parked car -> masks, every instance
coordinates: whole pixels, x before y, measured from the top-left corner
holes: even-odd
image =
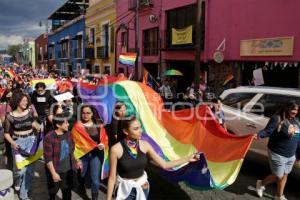
[[[264,129],[271,116],[283,105],[288,102],[294,100],[300,107],[300,90],[296,89],[283,88],[267,87],[237,87],[237,88],[225,90],[220,97],[223,103],[222,109],[225,115],[226,123],[228,131],[239,136],[250,134],[258,133],[260,130]],[[267,159],[267,145],[268,139],[263,139],[254,141],[250,148],[251,157],[257,159],[261,158],[266,161]],[[300,172],[300,167],[297,173]]]

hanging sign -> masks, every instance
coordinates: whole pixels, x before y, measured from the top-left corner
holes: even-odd
[[[240,56],[292,56],[293,54],[294,41],[294,37],[281,37],[279,38],[271,38],[257,39],[245,40],[241,40],[240,45]]]
[[[224,38],[223,40],[216,50],[213,56],[214,61],[217,63],[222,63],[224,60],[224,53],[226,49],[225,43],[226,45],[226,39]]]
[[[213,56],[214,61],[217,63],[222,63],[224,59],[224,53],[220,51],[216,51]]]
[[[187,27],[182,29],[178,29],[172,28],[172,45],[178,45],[187,44],[191,44],[193,43],[192,38],[193,26],[191,25]]]

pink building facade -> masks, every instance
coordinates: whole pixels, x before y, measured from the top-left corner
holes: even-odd
[[[202,78],[209,84],[222,90],[222,84],[228,74],[234,74],[236,85],[246,85],[252,82],[253,69],[262,67],[265,80],[265,85],[270,86],[299,87],[299,71],[298,62],[300,62],[300,29],[297,25],[299,21],[297,13],[300,3],[296,0],[287,1],[233,0],[206,0],[203,4],[202,17],[203,21],[201,28],[203,35],[202,41],[203,45],[203,50],[201,54],[201,60]],[[149,4],[142,6],[139,12],[139,38],[138,44],[139,56],[139,76],[142,76],[142,69],[146,69],[155,77],[161,76],[164,71],[170,68],[180,70],[184,75],[183,87],[189,86],[193,78],[195,54],[194,46],[196,37],[195,31],[197,8],[197,0],[149,0]],[[127,29],[123,26],[117,34],[117,57],[119,52],[134,51],[134,12],[128,8],[137,0],[117,0],[117,14],[120,18],[117,23],[126,25]],[[192,43],[187,45],[172,45],[172,29],[182,29],[191,25],[193,29],[192,38]],[[223,57],[218,64],[214,59],[215,51],[220,51]],[[131,71],[118,63],[117,68],[121,72]]]

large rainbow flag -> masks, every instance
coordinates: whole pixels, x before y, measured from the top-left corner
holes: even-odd
[[[115,101],[123,101],[127,105],[128,113],[137,115],[142,125],[143,131],[142,139],[147,140],[162,159],[169,160],[173,160],[190,155],[195,152],[202,152],[200,161],[180,166],[168,171],[162,171],[166,178],[174,182],[183,181],[193,188],[204,189],[222,189],[230,185],[236,180],[246,154],[252,141],[253,136],[238,137],[227,133],[217,122],[208,106],[202,106],[191,109],[171,112],[164,110],[162,100],[159,95],[149,87],[141,83],[125,80],[108,81],[106,85],[102,85],[92,88],[80,83],[79,89],[84,101],[94,103],[91,99],[97,99],[99,112],[109,123],[112,117],[112,112]]]
[[[32,89],[35,90],[35,85],[40,82],[45,83],[47,91],[48,90],[55,90],[57,88],[57,84],[55,80],[56,79],[47,78],[49,79],[32,79],[31,81]]]

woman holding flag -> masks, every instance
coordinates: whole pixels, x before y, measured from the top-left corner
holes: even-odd
[[[20,199],[28,199],[28,191],[32,182],[34,170],[34,162],[39,159],[40,155],[37,154],[37,146],[35,146],[39,141],[36,133],[40,131],[39,123],[36,123],[37,114],[30,108],[30,100],[21,90],[17,90],[13,92],[11,102],[10,100],[10,105],[13,111],[8,113],[5,120],[4,125],[4,133],[6,140],[10,143],[15,154],[15,160],[18,171],[17,173],[20,179]]]
[[[196,161],[200,159],[199,154],[195,153],[189,156],[173,161],[165,161],[156,153],[150,144],[145,141],[141,140],[142,133],[141,124],[135,116],[130,116],[123,121],[123,133],[125,134],[125,138],[110,148],[110,167],[108,184],[107,195],[107,200],[111,200],[115,184],[117,189],[117,200],[125,199],[128,200],[147,200],[150,188],[146,172],[144,171],[148,161],[148,157],[152,159],[160,167],[164,169],[169,169],[185,163]]]
[[[99,189],[100,185],[101,165],[101,158],[103,155],[104,144],[103,143],[104,138],[103,138],[106,134],[105,130],[91,105],[83,105],[80,112],[81,120],[76,122],[72,131],[72,135],[76,146],[75,151],[75,155],[76,159],[80,157],[79,169],[80,167],[80,176],[79,181],[81,185],[81,195],[87,196],[84,187],[84,180],[87,175],[87,171],[91,172],[90,173],[91,182],[92,200],[98,199]]]

